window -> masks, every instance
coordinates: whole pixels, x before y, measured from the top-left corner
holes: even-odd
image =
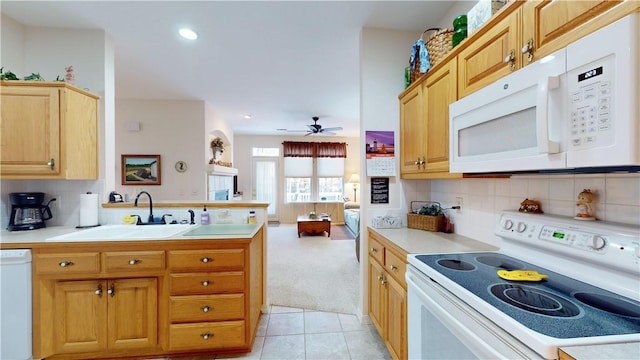
[[[344,158],[285,158],[285,202],[311,202],[334,201],[342,201],[343,197],[344,175]]]
[[[285,187],[285,202],[334,202],[343,200],[344,180],[344,160],[346,156],[346,143],[317,143],[285,142],[284,159]]]

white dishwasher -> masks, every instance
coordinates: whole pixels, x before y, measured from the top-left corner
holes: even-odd
[[[19,360],[32,359],[32,289],[31,266],[31,251],[27,249],[17,249],[13,250],[0,250],[0,359],[6,359]]]

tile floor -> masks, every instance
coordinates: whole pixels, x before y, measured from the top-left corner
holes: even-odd
[[[272,306],[270,313],[262,315],[258,328],[254,345],[253,351],[247,354],[231,355],[206,356],[194,358],[182,358],[178,360],[245,359],[275,359],[279,360],[294,359],[314,359],[323,360],[327,359],[363,360],[392,359],[373,324],[361,324],[355,315],[343,314],[285,307]]]

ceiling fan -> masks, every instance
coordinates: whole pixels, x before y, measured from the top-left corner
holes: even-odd
[[[307,133],[303,136],[308,136],[314,134],[336,135],[336,131],[343,130],[343,127],[336,127],[324,128],[319,124],[317,124],[319,117],[315,116],[311,118],[315,123],[307,125],[308,130],[286,130],[292,132],[302,132],[306,131]]]

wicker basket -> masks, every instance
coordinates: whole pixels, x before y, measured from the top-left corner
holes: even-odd
[[[410,228],[429,231],[437,232],[441,231],[444,227],[444,215],[435,215],[437,216],[424,215],[413,213],[414,209],[414,203],[431,204],[440,204],[436,202],[424,201],[411,201],[411,212],[407,214],[407,227]]]
[[[428,40],[423,40],[429,56],[429,64],[431,68],[441,61],[452,48],[452,37],[454,32],[453,28],[442,29],[438,28],[429,28],[422,33],[420,38],[421,40],[428,31],[437,31],[430,35]],[[424,74],[419,71],[420,67],[420,60],[417,55],[413,66],[410,66],[410,83],[414,83],[418,79]]]
[[[426,43],[427,49],[429,56],[430,60],[430,64],[432,67],[439,63],[446,55],[452,48],[452,37],[454,32],[453,28],[440,29],[432,28],[425,31],[437,30],[435,33],[431,35]]]

